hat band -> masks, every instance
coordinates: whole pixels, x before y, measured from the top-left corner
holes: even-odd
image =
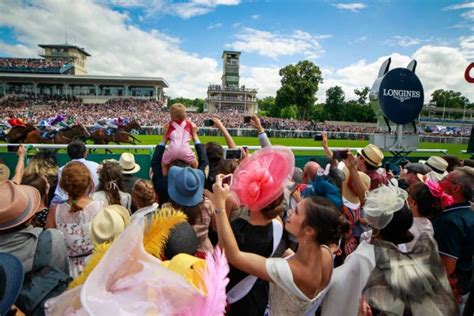
[[[425,165],[429,166],[431,169],[437,173],[443,174],[445,172],[439,169],[434,167],[427,162],[426,161]]]
[[[125,171],[131,171],[135,169],[135,163],[132,168],[126,168],[122,167],[122,170]]]
[[[0,229],[14,227],[18,224],[22,223],[22,221],[26,218],[29,213],[31,209],[31,200],[32,199],[28,198],[28,203],[26,209],[22,211],[22,212],[19,216],[12,220],[7,222],[1,223],[0,224]]]
[[[367,156],[363,148],[361,151],[361,154],[365,160],[366,160],[374,166],[377,166],[381,163],[377,163],[372,160],[372,159]]]

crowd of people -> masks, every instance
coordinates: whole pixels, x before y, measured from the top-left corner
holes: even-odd
[[[2,57],[0,60],[0,67],[18,68],[29,69],[37,69],[56,68],[60,68],[66,63],[63,60],[47,61],[45,59],[35,58],[6,58]]]
[[[199,127],[182,104],[174,104],[165,121],[162,141],[155,147],[148,178],[136,177],[141,168],[131,153],[124,152],[118,160],[106,160],[100,163],[88,160],[86,146],[80,141],[72,141],[66,149],[71,161],[59,168],[53,152],[40,152],[26,160],[25,148],[19,146],[16,170],[0,183],[0,278],[4,287],[0,315],[15,315],[16,309],[26,314],[69,315],[77,314],[258,315],[472,315],[474,311],[473,295],[474,213],[473,199],[474,161],[450,156],[433,156],[424,162],[401,162],[396,171],[383,168],[384,153],[375,145],[369,144],[356,154],[348,150],[332,151],[327,135],[323,132],[321,144],[325,151],[326,160],[311,159],[301,169],[295,166],[295,156],[289,148],[272,144],[259,117],[251,116],[250,127],[256,129],[261,149],[252,153],[235,143],[223,120],[211,118],[225,140],[228,150],[213,141],[203,145],[199,138]],[[229,151],[239,152],[238,159],[230,158]]]

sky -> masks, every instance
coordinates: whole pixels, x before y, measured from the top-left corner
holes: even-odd
[[[464,81],[464,71],[470,62],[474,62],[474,2],[450,0],[366,0],[360,1],[320,0],[81,0],[28,1],[0,0],[0,57],[38,57],[39,44],[61,44],[66,42],[83,48],[92,55],[87,62],[88,75],[125,75],[163,77],[170,85],[164,92],[171,97],[205,98],[208,84],[219,84],[222,72],[222,50],[241,50],[240,84],[258,89],[258,97],[274,96],[280,87],[279,69],[302,60],[310,60],[321,68],[324,82],[320,86],[317,96],[319,101],[324,102],[326,89],[336,85],[342,86],[347,99],[356,98],[353,90],[372,85],[383,61],[392,56],[392,68],[404,67],[414,58],[418,63],[417,71],[425,90],[425,96],[437,89],[458,90],[474,102],[474,85]]]

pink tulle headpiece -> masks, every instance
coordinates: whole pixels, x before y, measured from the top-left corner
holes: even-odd
[[[235,198],[239,200],[240,204],[245,206],[252,211],[259,211],[271,203],[282,194],[285,183],[290,180],[293,174],[295,162],[294,156],[291,150],[285,147],[280,147],[275,146],[271,147],[266,147],[258,151],[240,163],[234,174],[231,189]]]
[[[454,200],[452,196],[445,193],[443,189],[438,182],[433,181],[433,180],[428,179],[424,182],[427,187],[428,187],[430,191],[433,196],[441,199],[441,204],[442,208],[445,208],[453,204]]]

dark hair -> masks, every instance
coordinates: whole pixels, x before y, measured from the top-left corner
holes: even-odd
[[[189,224],[194,225],[196,224],[196,221],[198,217],[198,215],[200,219],[202,215],[201,215],[204,210],[206,206],[205,204],[205,200],[203,200],[198,204],[194,206],[188,207],[190,206],[184,206],[179,204],[171,199],[170,200],[172,205],[174,209],[178,209],[180,210],[187,216]]]
[[[238,166],[238,162],[239,161],[231,159],[233,160],[221,160],[218,164],[218,168],[217,173],[220,174],[228,175],[229,174],[233,174],[235,170]]]
[[[107,199],[110,205],[115,204],[120,204],[120,191],[124,191],[123,177],[121,168],[119,164],[115,162],[111,161],[106,161],[102,166],[102,168],[99,173],[99,179],[100,181],[98,191],[104,191]]]
[[[329,181],[333,184],[338,188],[341,193],[342,191],[342,184],[345,179],[345,176],[343,171],[337,168],[331,168],[327,177]]]
[[[177,159],[173,160],[170,164],[170,167],[174,166],[182,168],[190,167],[190,164],[184,161],[179,159]]]
[[[461,166],[461,162],[459,158],[457,156],[451,155],[444,155],[446,156],[442,157],[447,163],[448,161],[448,166],[446,170],[449,172],[453,171],[455,168]]]
[[[472,159],[464,159],[463,162],[463,166],[474,167],[474,160]]]
[[[36,188],[39,192],[42,200],[45,205],[47,205],[48,195],[48,183],[47,179],[43,176],[37,173],[33,173],[28,175],[24,175],[21,181],[22,186],[23,185],[28,185]]]
[[[73,159],[78,159],[85,158],[87,150],[85,145],[83,141],[78,140],[74,140],[68,145],[67,150],[67,152],[70,158]]]
[[[394,244],[400,244],[407,243],[413,240],[414,236],[412,234],[409,230],[413,224],[413,217],[412,213],[408,207],[406,202],[403,207],[398,211],[395,212],[392,219],[386,227],[380,230],[380,235],[383,240],[390,242]]]
[[[364,159],[364,163],[367,170],[370,171],[377,170],[379,167],[374,166],[370,164]]]
[[[155,200],[155,192],[153,184],[150,180],[141,179],[136,181],[132,189],[132,198],[134,202],[137,207],[143,207],[148,206],[153,204]]]
[[[348,227],[348,223],[342,223],[339,217],[339,212],[333,203],[325,198],[319,197],[309,197],[304,200],[306,203],[306,218],[304,224],[307,225],[316,230],[316,241],[320,244],[328,245],[332,243],[338,243],[340,236]]]
[[[270,220],[282,215],[286,209],[285,205],[283,203],[284,195],[282,194],[267,206],[260,210],[262,214],[266,219]]]
[[[223,159],[223,156],[224,152],[223,148],[219,143],[215,142],[208,142],[205,146],[207,156],[210,162],[218,162]]]
[[[423,217],[432,218],[438,215],[442,212],[441,199],[438,197],[433,196],[427,185],[421,182],[417,182],[409,187],[408,191],[410,198],[414,200],[417,205],[418,211]]]

